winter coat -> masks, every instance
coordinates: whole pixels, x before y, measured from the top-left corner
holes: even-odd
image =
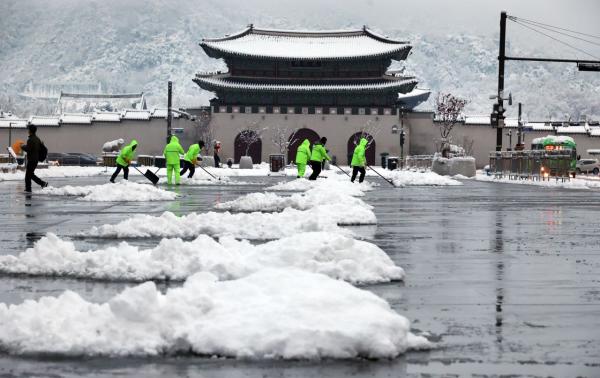
[[[364,138],[361,138],[358,145],[355,147],[352,158],[351,165],[352,166],[360,167],[364,167],[366,163],[365,152],[368,142],[368,140]]]
[[[198,143],[191,145],[188,150],[184,157],[184,160],[194,164],[196,163],[198,155],[199,155],[201,149]]]
[[[305,139],[299,147],[298,145],[298,147],[295,159],[295,163],[298,164],[306,164],[311,157],[310,143],[308,139]]]
[[[166,145],[163,154],[166,159],[166,164],[179,165],[180,155],[183,155],[185,152],[179,142],[179,139],[175,136],[171,136],[170,142]]]
[[[134,138],[130,143],[130,144],[123,148],[120,152],[116,160],[116,161],[119,165],[127,167],[131,162],[134,158],[135,155],[133,147],[138,145],[137,141]]]
[[[331,160],[322,144],[318,142],[314,144],[310,160],[312,161],[323,162],[323,160]]]
[[[23,151],[27,152],[27,162],[38,162],[39,155],[42,142],[37,136],[38,135],[33,134],[28,137],[27,143],[21,146]]]

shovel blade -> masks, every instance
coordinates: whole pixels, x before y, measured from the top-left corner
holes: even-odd
[[[148,169],[144,174],[145,177],[149,180],[155,185],[158,183],[159,179],[159,177],[154,173]]]

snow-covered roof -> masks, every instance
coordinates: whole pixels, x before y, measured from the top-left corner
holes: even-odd
[[[60,118],[60,122],[66,124],[91,124],[92,120],[92,116],[93,115],[89,114],[65,113],[67,114],[62,114]]]
[[[20,119],[11,117],[12,118],[0,118],[0,128],[25,128],[27,127],[27,123],[28,121],[24,119]]]
[[[534,131],[553,131],[554,127],[550,124],[546,124],[545,122],[529,122],[531,123],[527,123],[526,127],[530,128]]]
[[[226,89],[244,91],[255,91],[278,92],[282,91],[291,92],[368,92],[387,91],[394,90],[400,92],[409,92],[416,86],[417,81],[413,79],[388,80],[384,79],[357,84],[354,80],[346,84],[339,82],[333,83],[329,83],[321,81],[314,83],[299,83],[291,81],[272,83],[266,83],[262,81],[240,81],[225,75],[204,77],[198,74],[194,80],[198,85],[207,90],[212,91],[222,89]]]
[[[168,109],[166,108],[152,108],[150,116],[153,118],[165,118],[167,117]],[[179,118],[180,114],[174,111],[172,111],[172,118]]]
[[[568,136],[546,135],[548,136],[542,137],[534,138],[531,143],[534,144],[541,144],[544,140],[548,139],[557,144],[567,143],[571,143],[575,144],[575,142],[573,138]]]
[[[120,122],[121,120],[121,113],[119,112],[97,112],[92,114],[92,118],[94,121],[105,122]]]
[[[401,103],[403,107],[413,108],[417,106],[421,103],[427,101],[431,93],[430,90],[418,88],[414,88],[413,90],[407,93],[398,93],[398,99],[399,103]]]
[[[287,59],[302,60],[357,59],[371,57],[388,57],[398,60],[406,59],[411,48],[408,42],[392,40],[377,34],[365,27],[359,30],[337,31],[294,31],[259,29],[250,26],[238,33],[223,38],[211,39],[203,39],[200,45],[209,56],[217,58],[228,55],[245,56],[259,58]]]
[[[121,119],[138,120],[149,120],[150,118],[150,111],[146,110],[136,110],[133,109],[129,110],[124,110],[121,114]]]
[[[466,115],[464,119],[465,120],[465,124],[475,124],[490,125],[491,123],[490,116],[488,115]]]
[[[557,133],[562,134],[587,134],[588,132],[587,128],[582,125],[578,125],[580,126],[560,126],[556,127],[556,129]]]
[[[60,117],[58,116],[31,116],[29,120],[29,124],[37,126],[59,126],[60,122]]]
[[[600,137],[600,127],[590,127],[590,131],[589,132],[590,136]]]

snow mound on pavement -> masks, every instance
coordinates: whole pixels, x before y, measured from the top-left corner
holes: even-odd
[[[81,236],[112,238],[130,237],[135,238],[158,237],[169,237],[194,238],[201,234],[207,234],[213,236],[221,236],[228,235],[239,238],[250,239],[276,239],[301,232],[324,231],[343,233],[349,233],[337,225],[361,225],[376,224],[376,217],[372,210],[362,207],[347,208],[346,206],[334,204],[318,206],[305,211],[288,208],[279,213],[223,213],[211,212],[199,214],[193,213],[180,217],[170,212],[165,212],[161,216],[141,215],[134,216],[114,225],[104,225],[95,227]]]
[[[233,180],[229,176],[218,177],[214,179],[205,175],[198,175],[198,171],[195,176],[191,178],[185,177],[181,177],[180,185],[197,186],[233,186],[238,185],[242,186],[247,185],[257,185],[260,183],[251,183],[243,181]],[[159,180],[159,184],[167,185],[167,180],[165,176]]]
[[[344,194],[337,193],[333,191],[325,191],[318,188],[314,188],[302,193],[297,193],[290,196],[282,196],[272,193],[250,193],[234,200],[217,204],[215,208],[223,210],[246,212],[259,211],[268,212],[281,211],[288,207],[300,210],[306,210],[320,205],[335,204],[343,205],[347,207],[354,207],[359,206],[372,210],[372,206],[357,198]]]
[[[204,234],[189,243],[178,239],[164,239],[153,249],[142,250],[125,242],[102,250],[78,252],[72,242],[60,239],[56,235],[49,233],[24,252],[16,256],[8,255],[0,256],[0,272],[18,274],[63,276],[94,279],[139,281],[152,280],[183,280],[198,272],[208,272],[223,280],[240,278],[265,268],[277,268],[294,267],[307,271],[324,274],[336,279],[341,279],[354,283],[376,283],[404,279],[404,270],[393,263],[386,253],[374,244],[331,233],[317,232],[300,234],[259,245],[253,245],[246,241],[239,241],[227,236],[218,242]]]
[[[125,180],[115,184],[110,183],[101,185],[81,186],[48,187],[41,190],[39,193],[57,196],[81,196],[80,200],[86,201],[97,202],[128,201],[155,201],[172,200],[178,197],[177,193],[170,192],[150,185],[131,182]]]
[[[397,170],[386,173],[387,178],[393,182],[396,187],[415,186],[454,186],[463,185],[460,181],[444,176],[442,176],[434,172],[428,171],[423,172],[404,170]]]
[[[88,167],[70,166],[50,166],[46,169],[36,169],[36,175],[42,179],[49,178],[58,178],[81,177],[89,177],[96,176],[111,175],[113,171],[105,171],[105,167],[96,167],[92,166]],[[23,180],[25,175],[23,171],[16,171],[18,172],[6,173],[0,173],[0,181],[8,181]]]
[[[78,355],[139,356],[191,353],[253,359],[301,359],[366,357],[371,358],[393,358],[409,349],[427,349],[432,345],[423,337],[410,333],[410,324],[408,320],[391,309],[388,303],[372,293],[326,276],[293,269],[266,269],[241,279],[230,281],[217,281],[214,275],[207,273],[198,273],[188,279],[181,288],[170,289],[163,295],[151,281],[126,289],[106,302],[99,304],[88,302],[72,291],[66,291],[58,297],[45,297],[10,306],[0,302],[0,348],[14,354],[48,353],[73,356]]]
[[[373,189],[373,184],[366,182],[360,183],[351,183],[347,176],[338,178],[338,176],[332,175],[325,179],[320,179],[312,181],[302,178],[285,182],[281,182],[273,186],[266,188],[267,191],[306,191],[310,189],[314,189],[353,196],[365,196],[365,191],[369,191]]]

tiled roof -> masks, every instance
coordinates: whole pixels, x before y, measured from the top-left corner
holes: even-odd
[[[121,114],[121,118],[123,119],[136,120],[149,120],[150,118],[150,111],[146,110],[124,110]]]
[[[232,55],[265,58],[302,60],[357,59],[369,57],[388,57],[398,60],[406,59],[411,48],[407,42],[392,40],[377,34],[365,27],[359,30],[345,31],[291,31],[259,29],[250,26],[244,30],[231,36],[215,39],[204,39],[200,44],[209,56],[219,58],[225,55]]]
[[[37,126],[59,126],[60,122],[60,117],[58,116],[31,116],[29,120],[29,124]]]
[[[0,128],[26,128],[28,120],[23,119],[9,118],[0,118]]]
[[[197,75],[194,80],[201,88],[212,91],[223,89],[246,91],[281,92],[279,91],[294,92],[373,92],[386,91],[409,92],[416,86],[417,82],[415,79],[409,79],[387,80],[383,78],[362,83],[358,81],[350,81],[346,83],[339,82],[331,83],[324,81],[320,81],[312,83],[293,81],[280,81],[268,83],[260,80],[241,80],[224,75],[207,76]]]
[[[92,115],[90,114],[83,114],[72,113],[68,114],[62,114],[60,118],[60,122],[66,124],[91,124],[92,119]]]
[[[120,122],[121,120],[121,113],[119,112],[96,112],[98,113],[93,113],[92,116],[93,121],[104,122]]]

